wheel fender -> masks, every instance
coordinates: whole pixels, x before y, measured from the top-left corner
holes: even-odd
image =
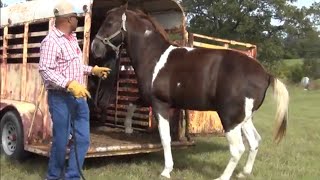
[[[32,130],[32,131],[28,140],[28,136],[29,130],[30,129],[34,113],[36,107],[35,104],[31,103],[12,100],[6,100],[2,99],[0,104],[0,108],[1,116],[2,116],[8,111],[16,111],[20,116],[21,122],[23,127],[24,141],[26,143],[35,141],[39,141],[42,137],[43,133],[43,113],[40,109],[40,107],[37,111],[37,113],[34,119]]]

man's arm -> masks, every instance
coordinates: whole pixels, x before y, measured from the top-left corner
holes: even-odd
[[[39,74],[40,72],[40,74],[44,80],[44,81],[48,81],[60,87],[65,88],[67,87],[67,83],[71,80],[68,79],[58,72],[54,71],[57,65],[57,59],[61,53],[60,47],[52,41],[48,40],[50,41],[46,41],[42,42],[40,49]]]
[[[83,64],[84,75],[92,75],[92,69],[93,67],[92,66],[84,65]]]

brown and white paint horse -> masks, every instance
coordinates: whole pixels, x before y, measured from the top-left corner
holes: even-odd
[[[108,11],[105,19],[91,45],[92,52],[95,57],[104,57],[109,50],[117,51],[121,43],[125,44],[135,72],[141,97],[145,105],[152,106],[155,116],[158,121],[158,127],[164,152],[165,166],[161,175],[170,178],[170,173],[173,169],[173,160],[171,150],[171,142],[169,122],[169,108],[197,110],[212,110],[218,112],[230,147],[231,158],[224,172],[218,179],[225,180],[230,178],[240,158],[245,150],[242,135],[248,140],[250,148],[248,159],[242,172],[238,174],[238,178],[251,174],[259,143],[261,138],[254,126],[252,120],[253,114],[262,104],[268,87],[272,85],[277,103],[275,140],[280,141],[285,134],[288,117],[289,94],[284,84],[265,71],[258,61],[239,52],[227,49],[219,50],[182,47],[175,46],[169,41],[165,32],[155,21],[145,14],[139,11],[128,10],[126,5]]]

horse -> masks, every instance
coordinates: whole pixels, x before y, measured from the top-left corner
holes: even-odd
[[[275,142],[279,143],[285,136],[288,118],[289,94],[285,84],[265,70],[263,66],[255,59],[243,53],[229,49],[212,49],[184,47],[175,45],[168,39],[168,35],[158,23],[148,15],[139,10],[128,9],[127,4],[107,11],[105,19],[91,44],[91,51],[95,58],[104,57],[108,52],[119,51],[118,47],[122,44],[126,45],[127,52],[137,77],[138,87],[142,101],[147,105],[151,106],[155,117],[158,123],[158,128],[163,149],[165,163],[161,175],[170,179],[173,166],[169,120],[169,108],[205,111],[216,111],[221,120],[229,146],[231,157],[222,175],[216,179],[225,180],[230,179],[238,162],[245,150],[242,135],[247,139],[250,148],[248,158],[243,169],[237,176],[244,177],[251,174],[261,138],[252,121],[254,112],[258,110],[265,98],[266,92],[269,86],[273,87],[274,96],[277,103],[275,130],[274,137]]]

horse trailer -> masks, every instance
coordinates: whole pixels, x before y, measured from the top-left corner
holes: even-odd
[[[1,145],[5,155],[11,158],[18,159],[24,158],[25,152],[30,152],[41,155],[49,156],[51,141],[51,121],[47,103],[47,94],[42,83],[38,70],[40,44],[43,39],[53,27],[55,19],[52,10],[56,0],[36,0],[16,4],[1,8],[0,38],[1,82],[0,113],[0,121]],[[125,120],[129,104],[135,102],[139,97],[135,75],[124,48],[120,53],[120,60],[107,66],[113,67],[112,72],[107,80],[100,80],[94,77],[90,77],[86,79],[87,86],[92,95],[93,99],[88,101],[90,108],[90,135],[91,139],[87,157],[95,157],[142,153],[158,151],[162,150],[157,128],[157,122],[154,120],[151,107],[142,107],[135,110],[132,120],[133,133],[129,134],[125,133]],[[138,8],[149,14],[161,24],[170,35],[171,40],[181,45],[208,48],[238,48],[249,56],[256,57],[256,46],[251,44],[210,37],[198,34],[188,33],[186,29],[186,18],[182,7],[176,0],[141,0],[134,4],[128,4],[132,8]],[[76,31],[80,47],[83,51],[83,63],[91,65],[105,65],[102,61],[98,61],[91,57],[90,50],[91,41],[97,32],[104,18],[104,14],[109,10],[124,3],[119,0],[79,0],[71,2],[77,7],[80,18]],[[186,139],[186,132],[193,134],[223,134],[223,129],[218,116],[216,112],[185,111],[172,109],[172,117],[177,119],[176,123],[171,125],[172,147],[186,147],[194,145],[194,141]],[[189,117],[188,124],[185,120],[185,114]],[[206,43],[202,42],[204,38]]]

